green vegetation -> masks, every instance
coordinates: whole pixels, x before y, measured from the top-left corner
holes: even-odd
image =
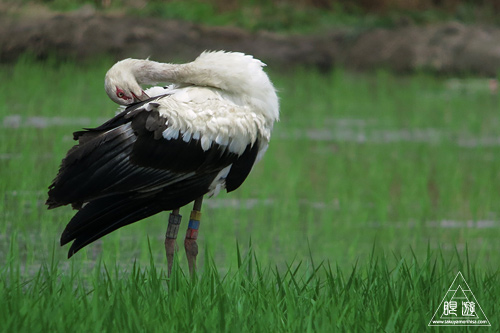
[[[372,1],[356,0],[297,1],[291,0],[280,1],[254,0],[247,1],[233,0],[213,0],[209,1],[193,0],[188,1],[176,0],[77,0],[23,0],[24,4],[43,4],[54,10],[72,11],[88,3],[103,12],[124,12],[130,15],[182,20],[209,25],[227,25],[236,26],[253,31],[264,30],[295,33],[308,33],[322,31],[331,28],[346,26],[362,29],[377,27],[391,27],[408,24],[423,24],[449,20],[455,20],[467,23],[479,23],[500,24],[500,6],[496,0],[477,1],[473,0],[441,1],[426,0],[412,1],[400,0],[390,1],[378,0]],[[2,0],[8,3],[14,0]]]
[[[185,277],[187,266],[182,251],[172,279],[166,279],[163,239],[167,223],[166,213],[118,230],[66,260],[67,247],[59,248],[57,239],[74,212],[68,207],[47,211],[45,207],[46,190],[67,150],[72,146],[71,133],[83,127],[96,126],[112,115],[116,107],[103,92],[103,76],[112,63],[108,61],[78,65],[74,63],[36,62],[24,57],[14,66],[0,66],[0,76],[8,83],[0,89],[0,189],[0,267],[0,329],[7,331],[88,330],[89,324],[94,330],[159,331],[184,329],[242,331],[331,331],[332,327],[342,331],[423,331],[457,272],[461,271],[494,327],[498,308],[500,245],[498,238],[500,207],[500,155],[499,96],[490,91],[488,80],[435,78],[424,73],[400,78],[384,71],[370,74],[356,74],[337,69],[326,75],[300,68],[287,73],[269,72],[281,98],[282,114],[265,157],[239,191],[206,200],[200,233],[199,276],[193,281]]]
[[[479,3],[472,1],[460,1],[454,6],[436,6],[423,0],[420,6],[408,5],[408,1],[393,1],[393,5],[387,5],[385,1],[300,1],[230,1],[226,0],[200,1],[151,1],[139,10],[129,10],[130,14],[185,20],[210,25],[232,25],[253,31],[262,30],[297,33],[308,33],[322,31],[333,28],[349,26],[358,29],[365,29],[377,27],[392,27],[404,24],[423,24],[449,20],[456,20],[468,23],[478,22],[500,24],[500,6],[491,1],[485,1]]]
[[[493,314],[500,310],[496,297],[500,291],[500,275],[487,273],[470,266],[470,262],[459,260],[457,265],[429,255],[423,263],[414,259],[393,258],[390,265],[385,258],[371,257],[369,261],[346,271],[326,264],[305,268],[294,262],[284,271],[262,267],[251,251],[244,257],[238,256],[238,267],[223,276],[212,261],[207,264],[202,274],[196,279],[187,279],[175,263],[171,278],[167,279],[164,271],[156,268],[152,259],[149,268],[140,268],[135,262],[125,269],[98,261],[89,274],[76,260],[68,270],[61,270],[53,259],[42,264],[39,270],[26,280],[17,255],[9,256],[9,265],[1,269],[0,290],[0,329],[6,332],[86,331],[155,332],[175,331],[316,332],[351,331],[419,332],[424,331],[459,269],[463,271],[483,309]]]

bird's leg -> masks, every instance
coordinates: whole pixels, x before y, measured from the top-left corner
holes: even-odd
[[[203,196],[196,199],[194,203],[193,209],[190,216],[190,219],[185,239],[184,244],[185,249],[189,267],[190,275],[193,276],[196,268],[196,259],[198,252],[198,246],[196,240],[198,235],[198,231],[201,217],[201,208],[202,204]]]
[[[169,221],[165,239],[165,247],[167,259],[168,269],[168,275],[170,277],[173,263],[174,254],[177,249],[176,239],[181,221],[182,217],[179,213],[179,209],[174,209],[169,216]]]

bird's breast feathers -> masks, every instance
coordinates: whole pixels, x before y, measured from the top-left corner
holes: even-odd
[[[193,139],[200,140],[201,145],[204,150],[208,150],[214,142],[225,147],[232,152],[241,155],[245,150],[248,144],[253,144],[258,139],[264,149],[269,141],[272,128],[272,122],[266,121],[265,117],[258,112],[254,111],[247,101],[237,99],[226,93],[214,88],[193,86],[180,88],[169,85],[157,99],[145,104],[140,108],[149,111],[157,111],[160,116],[157,121],[165,122],[166,128],[161,135],[167,140],[182,138],[186,143]],[[153,90],[146,91],[150,96],[162,92],[156,86]]]

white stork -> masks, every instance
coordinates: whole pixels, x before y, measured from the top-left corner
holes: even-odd
[[[203,53],[192,62],[184,64],[170,64],[144,60],[126,59],[115,64],[106,74],[105,87],[108,96],[117,103],[128,107],[99,127],[73,133],[77,143],[63,160],[58,174],[49,188],[47,204],[49,209],[69,204],[79,210],[67,225],[61,237],[61,246],[74,241],[69,250],[68,258],[87,245],[114,230],[163,211],[171,210],[165,242],[169,275],[171,270],[178,228],[181,220],[180,207],[195,201],[184,243],[191,274],[194,270],[198,249],[196,243],[203,195],[216,195],[223,187],[229,192],[239,188],[256,162],[261,159],[268,146],[274,122],[279,119],[279,104],[275,89],[263,69],[264,64],[251,56],[239,53],[217,51]],[[143,91],[140,84],[156,84],[161,82],[170,84],[167,88],[155,87]]]

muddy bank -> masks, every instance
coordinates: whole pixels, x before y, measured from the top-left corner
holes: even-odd
[[[291,36],[265,32],[251,33],[232,27],[208,27],[184,22],[100,14],[88,8],[72,13],[16,16],[0,14],[0,62],[12,62],[23,52],[30,52],[42,58],[49,54],[80,59],[105,55],[118,59],[129,57],[150,57],[155,60],[164,61],[191,59],[204,50],[214,50],[221,49],[246,52],[254,55],[269,63],[285,67],[297,65],[309,65],[324,69],[339,65],[358,70],[363,70],[384,67],[404,72],[409,72],[425,68],[441,73],[469,73],[487,76],[497,75],[500,63],[500,27],[469,26],[454,22],[425,26],[407,26],[396,29],[376,29],[368,31],[356,31],[352,29],[341,29],[315,36]]]

